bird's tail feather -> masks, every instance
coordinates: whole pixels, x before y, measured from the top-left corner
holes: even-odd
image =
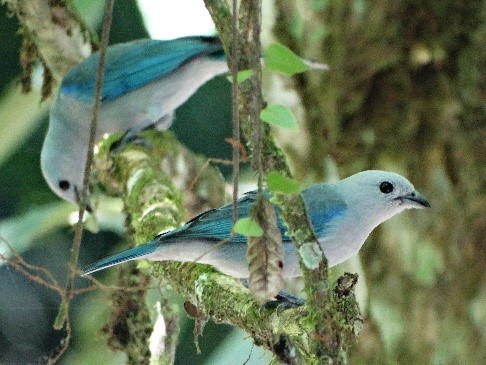
[[[96,262],[87,266],[82,269],[83,276],[88,275],[93,273],[124,262],[134,260],[151,253],[156,250],[159,245],[157,242],[151,242],[127,250],[114,255]]]

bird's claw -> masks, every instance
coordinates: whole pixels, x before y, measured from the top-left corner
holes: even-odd
[[[284,310],[296,308],[301,306],[306,303],[305,299],[291,294],[285,291],[281,290],[274,300],[267,301],[262,304],[261,309],[266,310],[276,310],[279,312]]]
[[[120,153],[126,146],[130,144],[139,145],[145,147],[150,147],[151,143],[147,139],[140,135],[140,131],[129,130],[118,140],[111,144],[110,149],[110,153]]]

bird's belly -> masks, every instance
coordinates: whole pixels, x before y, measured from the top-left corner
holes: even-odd
[[[249,278],[247,255],[247,245],[244,243],[229,243],[218,245],[218,242],[209,242],[193,240],[192,241],[166,242],[162,243],[159,249],[151,253],[143,258],[156,261],[167,261],[194,262],[211,265],[223,273],[238,278]],[[284,261],[284,277],[295,277],[301,275],[297,256],[292,242],[284,243],[284,250],[285,254]]]
[[[356,255],[359,251],[368,235],[359,235],[351,235],[350,234],[351,238],[346,235],[337,236],[332,239],[327,239],[319,240],[319,243],[328,261],[329,268],[343,262],[352,257]]]
[[[206,59],[196,59],[181,67],[177,71],[159,79],[136,90],[103,104],[102,115],[103,133],[107,133],[132,129],[141,129],[153,125],[161,119],[172,114],[175,110],[192,96],[200,86],[215,76],[227,71],[226,63],[221,61],[213,61]],[[168,129],[171,123],[167,123],[162,129]]]

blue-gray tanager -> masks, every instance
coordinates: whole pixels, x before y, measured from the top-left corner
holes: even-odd
[[[319,183],[311,185],[302,191],[308,217],[330,267],[343,262],[357,253],[372,230],[382,222],[406,209],[430,207],[429,203],[413,186],[408,180],[398,174],[381,171],[370,170],[359,173],[335,183]],[[89,274],[130,260],[141,259],[160,261],[168,260],[185,262],[192,261],[211,265],[226,274],[239,278],[248,278],[248,273],[246,240],[243,236],[237,235],[230,239],[232,227],[232,203],[219,208],[202,213],[179,228],[159,235],[152,241],[96,262],[83,269],[83,274]],[[285,277],[299,276],[300,272],[296,250],[282,222],[278,217],[278,225],[282,234],[285,257],[283,266]],[[256,197],[256,192],[250,192],[241,197],[238,205],[239,217],[247,217]],[[229,240],[218,246],[223,240]]]
[[[182,104],[203,84],[215,76],[228,71],[221,42],[215,37],[198,37],[194,36],[167,41],[153,40],[141,40],[110,46],[107,50],[102,98],[96,137],[98,141],[105,133],[130,131],[133,135],[146,128],[153,126],[162,130],[170,127],[174,111]],[[51,109],[49,125],[41,153],[41,166],[44,177],[51,189],[60,197],[71,202],[78,203],[83,180],[94,97],[99,54],[95,53],[69,71],[63,79],[59,93]]]

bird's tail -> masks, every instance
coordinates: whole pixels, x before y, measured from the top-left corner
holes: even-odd
[[[151,242],[127,250],[119,253],[107,258],[101,260],[87,266],[82,269],[83,276],[91,274],[97,271],[99,271],[118,264],[140,258],[155,251],[159,246],[159,242]]]

